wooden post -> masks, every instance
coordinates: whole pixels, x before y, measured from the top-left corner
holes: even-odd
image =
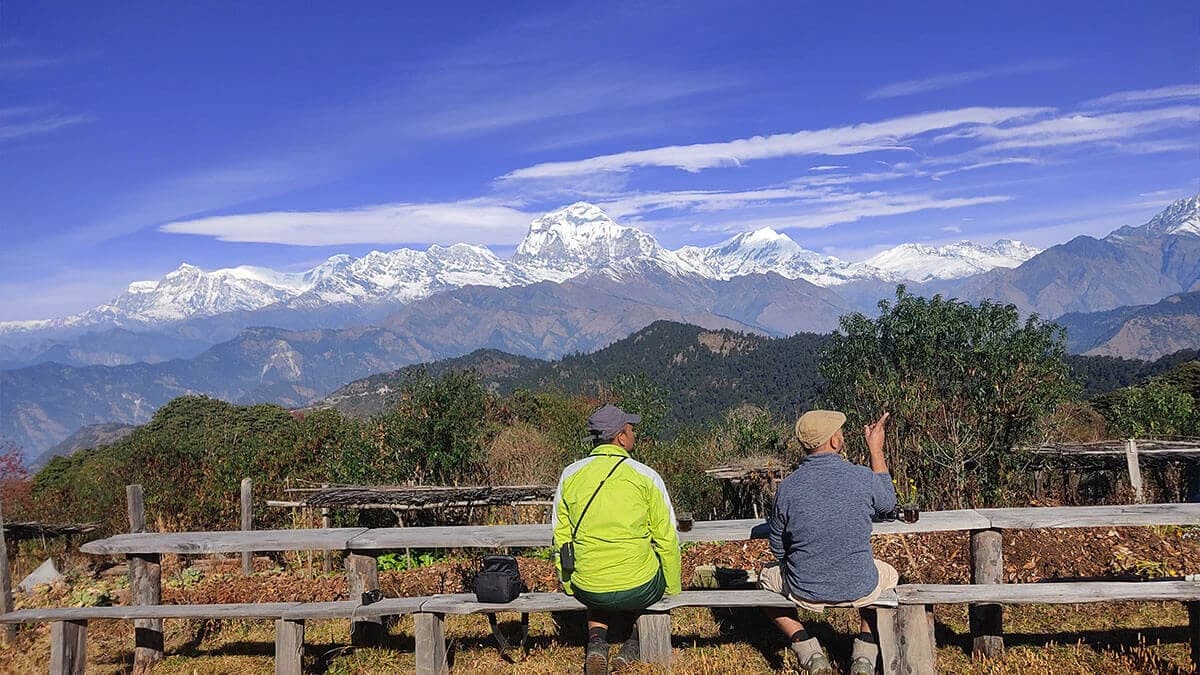
[[[249,531],[253,529],[252,514],[252,482],[250,478],[243,478],[240,485],[241,519],[241,531]],[[242,576],[250,576],[253,572],[253,561],[254,553],[249,551],[241,552]]]
[[[1137,448],[1135,440],[1131,438],[1126,440],[1125,447],[1125,451],[1130,482],[1135,494],[1135,499],[1136,503],[1144,503],[1143,485],[1141,475]]]
[[[1200,602],[1188,602],[1187,605],[1189,621],[1189,635],[1191,658],[1195,669],[1200,673]]]
[[[1000,604],[972,604],[969,608],[969,620],[971,633],[973,637],[973,657],[979,658],[1000,656],[1004,651],[1002,608]],[[1003,583],[1003,567],[1002,538],[1001,532],[997,530],[976,530],[971,533],[970,545],[972,566],[972,584],[996,584]]]
[[[86,662],[86,643],[87,621],[56,621],[51,623],[51,655],[49,671],[52,675],[84,675]]]
[[[130,579],[130,599],[132,605],[156,605],[161,603],[161,559],[159,554],[127,554]],[[134,623],[135,633],[134,674],[139,675],[148,674],[163,657],[163,623],[161,619],[135,619]],[[146,531],[143,490],[141,485],[130,485],[126,487],[128,514],[131,534]]]
[[[669,673],[671,664],[671,635],[670,614],[666,612],[644,612],[637,621],[640,651],[640,659],[656,666]]]
[[[7,551],[7,538],[4,534],[4,519],[1,505],[0,508],[0,614],[11,612],[13,608],[13,599],[11,587],[11,575],[9,567]],[[17,624],[4,624],[0,631],[0,643],[7,644],[12,644],[16,638]]]
[[[359,601],[363,593],[378,589],[378,571],[377,560],[373,555],[351,552],[346,556],[346,568],[348,580],[349,597],[350,601]],[[351,624],[351,643],[356,646],[375,646],[381,642],[384,635],[382,617],[354,617]]]
[[[327,574],[332,571],[332,552],[326,548],[323,552],[322,567],[323,572]],[[321,514],[321,524],[322,528],[327,529],[331,528],[331,516],[329,507],[322,507],[320,512]],[[322,488],[328,487],[328,484],[322,484]]]
[[[932,675],[936,673],[936,648],[931,636],[930,625],[926,605],[900,605],[896,612],[895,618],[896,630],[898,634],[898,672],[904,675]]]
[[[275,675],[301,675],[303,668],[305,621],[299,620],[277,619],[276,624],[275,665]]]
[[[415,634],[415,645],[416,671],[417,675],[447,675],[449,671],[447,656],[444,623],[444,615],[435,613],[422,613],[414,614]]]

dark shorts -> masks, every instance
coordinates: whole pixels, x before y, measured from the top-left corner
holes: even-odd
[[[659,601],[663,596],[666,586],[661,567],[656,576],[649,581],[633,589],[605,592],[590,592],[577,587],[573,588],[573,596],[590,609],[613,611],[624,611],[641,610]]]

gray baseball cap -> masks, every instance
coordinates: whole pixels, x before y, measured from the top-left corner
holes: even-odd
[[[642,420],[640,415],[627,413],[617,406],[608,404],[595,411],[587,420],[588,432],[594,437],[602,441],[607,441],[612,439],[623,429],[625,424],[638,424]]]

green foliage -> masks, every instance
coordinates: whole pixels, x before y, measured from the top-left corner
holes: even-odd
[[[430,566],[445,559],[430,552],[424,552],[413,556],[397,553],[387,553],[377,557],[379,571],[402,571]]]
[[[1197,408],[1194,397],[1166,378],[1157,378],[1141,386],[1129,387],[1110,393],[1097,401],[1096,405],[1109,423],[1111,431],[1124,437],[1135,437],[1200,434],[1200,412]]]
[[[611,392],[615,402],[626,412],[641,415],[641,421],[637,426],[638,437],[648,440],[657,440],[662,438],[667,415],[671,409],[669,389],[657,383],[644,373],[621,373],[613,380]]]
[[[998,504],[1025,459],[1013,450],[1036,435],[1039,422],[1074,392],[1066,365],[1063,330],[1034,316],[1022,323],[1014,306],[983,302],[977,306],[936,296],[930,300],[910,295],[900,286],[894,303],[881,302],[877,320],[856,313],[842,318],[840,332],[834,334],[822,358],[821,370],[828,383],[826,405],[847,413],[847,440],[861,449],[861,435],[853,431],[890,410],[888,460],[895,475],[926,486],[927,507],[952,508]]]

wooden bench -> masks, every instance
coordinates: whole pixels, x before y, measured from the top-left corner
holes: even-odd
[[[521,612],[528,613],[585,610],[585,606],[573,597],[560,593],[525,593],[512,602],[503,604],[477,602],[473,594],[451,594],[434,596],[423,602],[416,615],[416,672],[420,675],[440,675],[449,672],[444,626],[444,616],[502,612]],[[666,597],[648,608],[638,621],[642,659],[669,670],[671,655],[670,610],[683,607],[736,608],[776,607],[793,607],[793,602],[776,593],[758,590],[703,590],[685,592]],[[881,647],[890,657],[900,643],[893,635],[893,616],[898,606],[897,593],[888,591],[874,606],[879,608],[881,633],[888,633],[881,640]],[[897,663],[905,662],[902,655],[896,655]]]
[[[231,619],[274,619],[276,623],[275,654],[275,672],[280,675],[299,675],[303,669],[305,621],[309,619],[331,619],[416,613],[427,598],[395,598],[364,606],[355,601],[221,604],[118,606],[74,608],[28,608],[0,615],[0,624],[51,623],[51,675],[83,675],[86,661],[87,622],[94,620]]]

